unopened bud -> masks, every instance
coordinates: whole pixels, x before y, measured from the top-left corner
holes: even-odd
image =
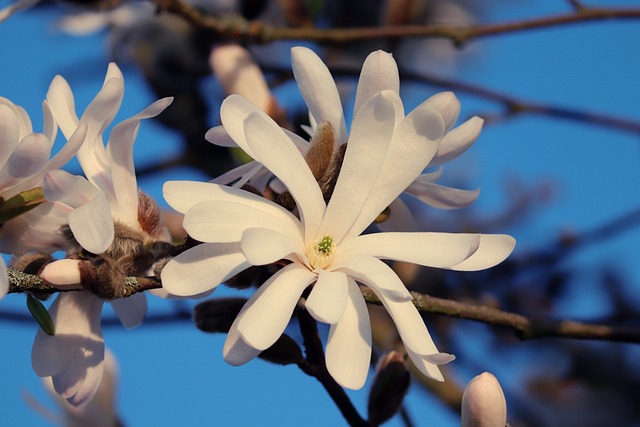
[[[274,364],[281,365],[298,364],[304,361],[302,351],[297,343],[292,338],[283,333],[273,345],[261,352],[258,356],[261,359]]]
[[[244,305],[248,301],[244,298],[219,298],[205,301],[197,305],[194,309],[194,319],[196,327],[204,332],[219,333],[224,333],[228,332],[234,320],[237,316]]]
[[[464,392],[462,400],[461,427],[505,427],[506,423],[506,401],[502,390],[496,378],[491,374],[486,372],[473,378],[468,384]]]
[[[368,420],[371,425],[380,425],[395,415],[401,406],[410,384],[410,376],[405,364],[404,358],[399,352],[392,350],[381,358],[376,368],[377,372],[370,392],[368,406]]]

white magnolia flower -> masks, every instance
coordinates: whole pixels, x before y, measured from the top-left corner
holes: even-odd
[[[507,416],[506,402],[504,394],[497,379],[491,373],[486,372],[473,378],[468,384],[464,392],[462,400],[461,419],[461,427],[505,427]]]
[[[437,365],[451,361],[454,356],[439,353],[414,305],[410,294],[393,270],[380,259],[400,260],[426,266],[459,270],[478,270],[494,266],[510,254],[516,241],[508,235],[425,233],[385,233],[360,235],[372,222],[423,170],[437,152],[447,123],[428,100],[405,117],[397,92],[384,90],[363,101],[354,119],[342,167],[331,200],[325,204],[321,190],[304,158],[288,135],[261,110],[239,96],[229,96],[221,106],[221,116],[226,130],[238,145],[281,180],[295,200],[299,218],[280,206],[246,191],[213,183],[167,182],[164,188],[165,198],[173,208],[186,214],[183,226],[193,238],[204,243],[181,254],[166,265],[162,273],[163,287],[173,295],[194,295],[209,290],[252,265],[266,265],[285,258],[289,263],[264,283],[245,305],[230,329],[223,352],[226,361],[235,365],[246,363],[273,344],[283,332],[301,295],[312,285],[304,306],[315,319],[331,325],[326,350],[326,363],[331,375],[343,386],[356,389],[364,384],[369,367],[371,348],[371,336],[367,308],[356,282],[372,288],[392,316],[409,355],[421,372],[437,380],[443,379]],[[344,127],[334,128],[336,138],[341,142],[347,137]],[[313,107],[314,117],[328,118]]]
[[[151,221],[142,215],[147,199],[139,198],[133,162],[133,145],[141,120],[156,116],[172,102],[170,98],[161,99],[136,115],[116,125],[111,132],[106,149],[101,135],[115,117],[123,98],[124,80],[119,68],[113,62],[108,69],[102,89],[87,108],[81,118],[76,117],[73,94],[67,82],[59,75],[55,78],[47,95],[53,114],[65,136],[71,135],[78,126],[87,126],[87,136],[77,155],[86,178],[75,176],[63,171],[53,171],[46,175],[43,188],[46,198],[67,207],[69,228],[78,244],[86,251],[98,255],[108,251],[117,251],[115,239],[122,234],[138,236],[145,241],[167,239],[157,221]],[[90,402],[99,385],[103,370],[104,343],[101,331],[100,316],[104,301],[89,291],[60,293],[49,310],[57,332],[52,336],[47,335],[40,329],[37,333],[32,351],[32,362],[35,372],[41,376],[51,376],[54,390],[76,407]],[[40,275],[46,280],[63,289],[81,289],[81,259],[64,259],[47,264]],[[142,293],[110,302],[125,327],[132,327],[141,323],[146,312],[146,298]]]
[[[302,47],[294,47],[292,51],[292,65],[295,78],[309,109],[311,126],[305,129],[312,137],[316,132],[317,124],[324,122],[330,123],[335,133],[336,148],[345,143],[349,138],[338,90],[329,70],[318,56],[312,50]],[[445,125],[445,132],[437,152],[425,167],[435,167],[457,157],[473,144],[479,135],[483,122],[482,118],[474,117],[454,128],[460,112],[460,103],[452,92],[442,92],[431,97],[425,103],[441,115]],[[399,75],[397,66],[392,56],[382,51],[377,51],[370,54],[364,63],[357,86],[353,117],[357,117],[363,105],[374,96],[385,90],[399,94]],[[460,190],[435,184],[442,174],[442,168],[436,171],[419,175],[405,190],[405,192],[435,207],[449,209],[467,206],[477,198],[479,191]],[[240,187],[250,180],[252,185],[262,191],[270,176],[258,162],[249,162],[215,179],[214,182]],[[414,221],[403,201],[399,199],[391,204],[392,217],[389,222],[380,224],[381,229],[402,229],[416,230]],[[225,146],[236,146],[238,142],[230,138],[224,125],[210,129],[205,138],[215,144]],[[304,155],[308,152],[310,144],[302,138],[287,132]],[[404,110],[400,101],[396,109],[398,119],[405,116]]]
[[[23,192],[42,186],[43,178],[47,172],[58,169],[68,162],[77,152],[86,134],[86,126],[75,127],[67,136],[68,141],[53,158],[50,158],[58,128],[48,101],[43,102],[44,125],[42,133],[33,132],[31,120],[26,111],[6,98],[0,97],[0,196],[4,201]],[[55,203],[45,202],[39,206],[8,221],[0,229],[0,252],[15,253],[33,250],[49,252],[61,249],[61,240],[57,231],[64,222],[67,212]]]

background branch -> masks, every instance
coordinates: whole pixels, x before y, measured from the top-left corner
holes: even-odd
[[[194,7],[180,0],[154,0],[159,10],[179,15],[196,25],[224,37],[260,43],[266,43],[278,40],[303,40],[327,43],[345,43],[382,38],[397,39],[412,37],[439,38],[448,38],[458,46],[472,39],[536,29],[603,20],[627,20],[640,19],[640,9],[636,8],[621,9],[589,7],[574,7],[575,12],[571,13],[506,23],[463,26],[441,25],[436,24],[358,28],[342,28],[322,29],[310,27],[291,28],[270,26],[258,21],[250,21],[238,16],[215,17],[203,14]]]

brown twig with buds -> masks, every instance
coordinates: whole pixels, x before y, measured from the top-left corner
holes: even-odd
[[[348,43],[358,41],[384,38],[393,39],[412,37],[437,38],[447,38],[459,46],[473,39],[550,27],[596,21],[613,20],[629,20],[640,19],[640,8],[607,8],[579,6],[573,8],[575,12],[514,22],[494,24],[454,26],[437,24],[359,28],[344,28],[322,29],[310,27],[289,28],[269,26],[259,21],[248,21],[238,16],[214,17],[203,13],[194,7],[180,0],[155,0],[158,10],[179,15],[196,25],[209,30],[221,36],[233,39],[242,39],[260,43],[266,43],[278,40],[305,40],[326,43]]]

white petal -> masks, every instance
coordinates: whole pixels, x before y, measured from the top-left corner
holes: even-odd
[[[369,196],[360,214],[347,234],[352,237],[359,234],[397,197],[402,193],[425,168],[437,150],[440,141],[444,133],[444,124],[441,115],[423,104],[413,110],[413,111],[396,126],[384,162]]]
[[[338,145],[347,141],[346,127],[341,100],[335,83],[327,67],[317,55],[309,49],[304,47],[294,47],[291,51],[292,68],[294,76],[311,114],[318,123],[328,121],[333,127]]]
[[[50,156],[50,145],[49,141],[43,134],[37,133],[33,133],[23,138],[14,150],[7,163],[7,171],[10,177],[15,178],[24,178],[32,175],[41,170],[48,161]]]
[[[391,232],[387,233],[378,233],[359,236],[346,242],[340,247],[341,253],[350,254],[367,254],[378,258],[409,262],[425,266],[440,268],[449,268],[459,264],[470,257],[478,250],[482,238],[480,234],[447,233],[427,232]]]
[[[269,118],[267,114],[248,100],[241,96],[237,95],[230,95],[222,103],[220,109],[220,117],[225,130],[235,143],[251,157],[257,160],[254,153],[247,143],[244,121],[250,114],[254,113],[266,119]]]
[[[388,265],[374,257],[359,254],[353,255],[347,255],[339,254],[331,265],[332,270],[340,271],[345,273],[350,277],[366,285],[378,293],[383,294],[388,298],[399,301],[409,301],[414,299],[405,286],[397,275]]]
[[[49,310],[52,319],[55,326],[55,336],[49,336],[39,328],[32,349],[32,363],[34,371],[40,376],[52,376],[58,374],[68,365],[78,349],[87,337],[97,342],[102,338],[99,321],[102,305],[102,301],[89,292],[69,292],[59,294]]]
[[[43,129],[42,134],[46,137],[50,144],[50,149],[53,144],[57,136],[58,126],[54,118],[50,108],[46,100],[42,102],[43,116]]]
[[[326,349],[326,362],[327,368],[332,377],[342,386],[351,389],[360,389],[364,385],[369,369],[371,357],[371,328],[366,304],[358,287],[353,280],[349,280],[348,287],[348,299],[345,311],[339,322],[331,326]]]
[[[285,184],[298,206],[305,231],[305,240],[308,241],[314,237],[325,209],[325,205],[322,193],[303,156],[291,141],[271,119],[265,119],[258,115],[252,113],[245,121],[245,130],[247,142],[259,161]]]
[[[423,356],[431,356],[439,353],[433,341],[421,316],[411,301],[405,301],[399,302],[388,299],[383,295],[377,294],[381,301],[391,316],[396,326],[402,340],[407,350],[412,352],[416,355]]]
[[[385,91],[370,99],[360,110],[353,123],[344,159],[336,185],[321,226],[319,235],[331,235],[338,244],[357,218],[371,196],[371,191],[385,161],[394,128],[395,118],[395,108],[391,99],[398,96],[390,91]]]
[[[424,102],[424,105],[440,113],[445,123],[446,132],[452,129],[456,122],[460,112],[460,103],[454,93],[449,91],[445,91],[436,94],[432,96]]]
[[[253,265],[267,265],[283,258],[292,259],[295,253],[298,259],[304,259],[304,243],[302,242],[301,235],[286,235],[270,229],[262,228],[250,228],[243,233],[240,246],[244,255],[249,263]]]
[[[3,299],[5,295],[7,295],[9,288],[9,282],[8,278],[6,265],[3,258],[1,256],[0,258],[0,300],[2,300]]]
[[[473,203],[479,195],[480,189],[472,190],[466,190],[447,187],[427,182],[418,182],[414,181],[405,191],[431,206],[442,209],[454,209],[466,207]]]
[[[503,426],[507,424],[507,412],[505,396],[499,383],[493,375],[485,371],[484,373],[473,378],[468,384],[465,390],[462,398],[461,419],[461,427],[486,426]]]
[[[4,166],[15,148],[20,141],[20,129],[16,112],[10,106],[0,103],[0,167]]]
[[[172,259],[163,269],[161,274],[163,286],[170,294],[178,296],[194,296],[213,289],[229,278],[249,267],[250,265],[240,251],[238,244],[212,244],[204,243],[188,250]]]
[[[239,189],[213,183],[190,181],[167,181],[163,187],[163,194],[170,206],[179,212],[185,213],[194,206],[199,203],[212,200],[227,201],[245,204],[256,209],[263,209],[271,215],[278,217],[287,211],[280,206],[268,201],[262,197],[252,193]],[[287,213],[294,221],[298,221],[291,213]]]
[[[342,317],[346,309],[348,297],[348,280],[346,275],[342,272],[331,272],[323,270],[318,270],[318,279],[314,285],[310,294],[305,303],[305,307],[316,320],[332,325],[338,322]]]
[[[224,126],[220,125],[209,129],[205,134],[205,139],[212,144],[224,147],[238,147],[238,145],[226,130]]]
[[[81,124],[72,135],[67,142],[50,161],[47,165],[46,170],[47,171],[58,169],[65,165],[77,152],[85,139],[88,127],[84,124]]]
[[[46,96],[46,100],[50,108],[55,119],[66,138],[69,139],[76,129],[79,123],[75,110],[75,103],[72,91],[65,79],[59,75],[55,76],[50,85]]]
[[[463,153],[475,142],[479,135],[484,122],[482,118],[475,116],[447,133],[442,140],[438,151],[430,163],[430,166],[439,165],[457,157]]]
[[[83,177],[71,174],[62,170],[53,170],[45,175],[43,185],[43,191],[46,199],[50,201],[59,201],[73,208],[77,208],[95,198],[100,192],[97,188]]]
[[[113,309],[125,328],[129,329],[140,325],[143,321],[147,311],[147,300],[144,293],[137,293],[125,298],[117,299],[110,301]]]
[[[223,357],[226,362],[233,366],[240,366],[252,360],[260,354],[262,350],[258,350],[252,347],[245,342],[240,335],[237,329],[237,325],[241,314],[246,310],[247,306],[246,303],[234,321],[227,335],[223,348]]]
[[[205,242],[239,242],[244,231],[249,228],[267,228],[292,237],[300,237],[302,232],[299,221],[291,216],[285,209],[274,210],[271,203],[263,199],[264,203],[260,204],[254,203],[250,205],[228,200],[212,200],[199,203],[187,211],[184,219],[183,226],[190,236],[197,240]],[[279,215],[273,215],[276,211]]]
[[[379,229],[383,232],[414,232],[419,230],[412,213],[399,196],[389,206],[389,217],[384,222],[376,224]]]
[[[381,50],[370,53],[363,64],[357,87],[354,108],[354,118],[357,114],[361,107],[378,93],[386,90],[390,90],[398,94],[400,86],[399,75],[397,65],[392,55]]]
[[[43,279],[59,289],[76,289],[80,287],[81,279],[79,267],[80,260],[74,259],[63,259],[46,264],[39,276]]]
[[[110,208],[105,193],[101,192],[89,202],[72,211],[68,216],[69,224],[74,236],[80,245],[89,252],[96,254],[102,253],[108,249],[112,242],[114,237],[114,226]]]
[[[292,263],[280,270],[264,283],[246,303],[246,310],[239,317],[237,328],[243,340],[252,347],[258,350],[264,350],[271,346],[282,334],[288,324],[295,307],[304,289],[316,279],[317,275],[300,264]]]
[[[36,250],[48,253],[66,249],[67,243],[58,232],[61,226],[67,223],[67,218],[71,208],[58,202],[46,202],[4,224],[0,229],[0,252],[15,253]]]
[[[110,168],[113,186],[117,203],[120,207],[119,214],[119,219],[128,224],[138,224],[138,192],[133,157],[133,146],[141,120],[155,117],[171,104],[173,98],[164,98],[155,102],[141,112],[115,126],[110,135],[110,140],[106,148],[110,159]]]
[[[479,237],[481,237],[478,249],[466,260],[449,268],[459,271],[474,271],[486,269],[494,266],[498,264],[508,257],[514,249],[516,242],[514,238],[508,235],[498,235],[484,234]]]
[[[245,184],[258,172],[264,167],[261,164],[255,161],[250,162],[237,167],[221,175],[210,181],[217,184],[230,185],[232,182],[235,188],[241,188]]]

